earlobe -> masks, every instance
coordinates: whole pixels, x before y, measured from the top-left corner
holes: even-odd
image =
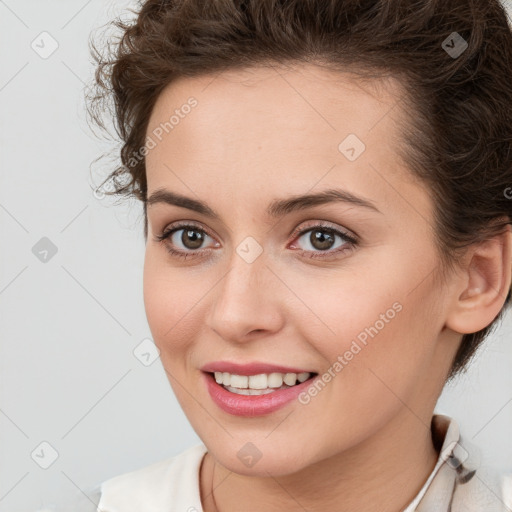
[[[471,248],[467,260],[469,261],[455,283],[452,306],[446,321],[446,326],[454,331],[464,334],[477,332],[490,325],[502,309],[511,284],[512,264],[512,233],[509,225],[504,232]]]

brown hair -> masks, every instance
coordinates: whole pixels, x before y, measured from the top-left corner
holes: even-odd
[[[145,159],[140,154],[145,145],[148,121],[157,97],[169,83],[179,78],[259,65],[295,63],[313,63],[343,72],[348,69],[363,79],[397,78],[404,88],[403,109],[411,114],[402,128],[403,143],[398,152],[412,174],[428,186],[434,203],[435,241],[439,251],[442,274],[454,269],[460,256],[468,246],[492,237],[507,229],[512,217],[512,140],[512,33],[506,11],[497,0],[238,0],[149,0],[140,4],[134,19],[127,21],[117,18],[109,24],[122,31],[119,40],[105,45],[106,56],[90,41],[91,53],[97,65],[92,92],[87,95],[89,117],[104,130],[103,112],[110,112],[122,145],[120,152],[121,164],[107,178],[113,189],[106,194],[132,197],[142,201],[144,209],[144,236],[147,241],[147,189]],[[490,325],[476,333],[464,334],[447,380],[464,371],[481,343],[501,319],[510,299],[510,290],[499,314]]]

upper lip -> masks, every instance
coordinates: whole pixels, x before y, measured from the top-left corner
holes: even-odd
[[[226,372],[237,375],[243,375],[247,376],[260,374],[279,373],[316,373],[309,370],[296,368],[297,367],[289,367],[282,365],[278,365],[262,362],[252,362],[243,364],[226,361],[214,361],[206,364],[199,369],[205,372]]]

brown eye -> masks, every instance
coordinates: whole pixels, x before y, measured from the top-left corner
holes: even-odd
[[[181,224],[172,226],[167,229],[161,234],[155,236],[155,240],[159,243],[163,243],[166,249],[172,256],[186,259],[197,257],[207,250],[201,246],[207,239],[211,239],[216,247],[220,245],[204,230],[192,224]]]
[[[200,247],[204,240],[205,233],[199,230],[195,229],[185,229],[177,231],[183,231],[181,237],[181,241],[185,247],[192,250],[200,248]]]
[[[309,239],[310,242],[313,247],[319,250],[326,250],[331,248],[335,241],[334,235],[332,231],[325,229],[312,229]]]
[[[300,253],[311,258],[321,258],[334,257],[354,248],[358,245],[358,239],[348,234],[333,227],[320,224],[316,224],[295,233],[295,241],[291,247],[300,249]]]

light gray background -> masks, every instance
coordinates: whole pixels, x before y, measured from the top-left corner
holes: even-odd
[[[132,352],[144,339],[151,337],[144,311],[142,285],[144,246],[141,207],[136,202],[115,205],[113,199],[99,199],[92,192],[109,170],[97,163],[90,176],[89,164],[108,147],[94,138],[87,124],[83,107],[83,88],[93,71],[86,45],[91,32],[134,2],[89,0],[57,1],[0,1],[0,46],[3,55],[0,70],[0,157],[1,171],[0,204],[1,249],[0,284],[1,343],[0,364],[1,385],[0,422],[0,512],[33,511],[44,505],[65,503],[72,495],[112,476],[176,454],[199,441],[173,395],[159,359],[147,367]],[[502,471],[512,472],[512,329],[510,313],[478,355],[478,365],[444,392],[435,411],[455,417],[468,439],[480,446],[489,462]],[[45,30],[58,42],[59,48],[45,60],[30,45]],[[35,256],[32,248],[45,236],[57,247],[57,253],[45,263]],[[35,463],[49,459],[50,449],[40,446],[45,440],[60,454],[47,470]]]

